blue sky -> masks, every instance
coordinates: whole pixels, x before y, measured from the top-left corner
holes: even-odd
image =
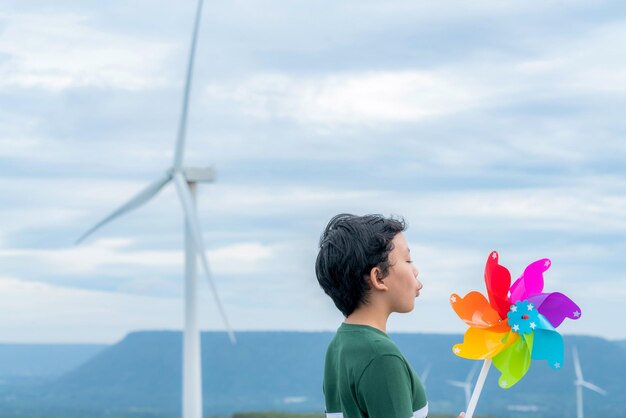
[[[626,295],[626,126],[623,109],[626,104],[626,11],[618,1],[473,2],[455,1],[261,1],[205,2],[191,100],[185,163],[190,166],[215,165],[218,182],[199,186],[198,207],[208,253],[227,312],[235,329],[335,330],[342,318],[316,284],[313,267],[319,235],[330,217],[339,212],[397,214],[409,221],[407,236],[425,287],[412,314],[392,316],[388,331],[462,333],[465,327],[448,306],[449,294],[484,289],[482,274],[488,252],[497,248],[502,263],[517,277],[529,262],[546,257],[553,259],[544,290],[565,292],[583,308],[582,320],[562,325],[562,332],[625,339],[626,329],[615,325],[614,315]],[[100,230],[79,248],[72,245],[78,236],[168,169],[172,161],[193,12],[194,1],[26,2],[4,0],[0,5],[0,292],[0,342],[115,342],[134,329],[181,329],[183,318],[183,217],[171,185],[147,205]],[[222,329],[206,282],[200,293],[202,329]]]

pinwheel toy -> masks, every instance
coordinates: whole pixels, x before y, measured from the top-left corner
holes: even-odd
[[[487,260],[484,274],[488,299],[477,291],[470,292],[463,298],[456,294],[451,295],[450,300],[452,307],[460,318],[471,327],[465,333],[463,343],[454,345],[453,352],[460,357],[475,360],[485,360],[466,411],[466,418],[471,418],[488,372],[492,362],[501,373],[498,383],[501,388],[508,389],[517,383],[526,373],[529,368],[531,359],[546,360],[552,369],[558,369],[562,366],[564,349],[562,337],[555,329],[567,318],[578,319],[581,315],[581,309],[563,293],[543,293],[544,282],[543,273],[551,267],[550,259],[541,259],[528,265],[521,276],[511,285],[511,275],[507,268],[499,264],[498,252],[493,251]]]

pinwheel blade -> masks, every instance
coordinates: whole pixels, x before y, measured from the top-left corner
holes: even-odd
[[[515,344],[510,346],[492,359],[494,365],[501,373],[498,383],[501,388],[508,389],[514,385],[525,375],[529,368],[531,360],[531,355],[533,344],[533,334],[525,334],[524,336],[516,340]]]
[[[534,294],[538,294],[542,292],[544,285],[543,273],[551,266],[551,261],[548,259],[540,259],[528,265],[521,276],[511,285],[510,292],[510,299],[512,303],[525,299]]]
[[[598,393],[606,396],[607,395],[607,391],[604,391],[606,390],[600,388],[597,386],[585,381],[584,381],[580,384],[583,386]]]
[[[188,63],[181,114],[179,122],[179,127],[173,166],[177,170],[181,168],[184,149],[184,145],[186,133],[187,117],[188,111],[189,97],[192,79],[194,60],[197,41],[197,37],[202,10],[203,0],[199,0],[197,7],[195,20],[190,49]]]
[[[469,327],[465,333],[463,343],[454,345],[453,352],[460,357],[475,360],[482,360],[494,357],[511,345],[519,338],[519,335],[513,332],[506,332],[502,333],[492,332],[484,329]]]
[[[505,267],[499,264],[499,257],[497,251],[492,251],[486,263],[485,268],[484,277],[490,304],[498,313],[501,318],[506,318],[511,304],[507,295],[509,291],[511,280],[511,276],[509,270]]]
[[[200,226],[197,218],[192,196],[184,178],[180,172],[176,172],[173,177],[174,182],[185,214],[187,225],[192,235],[196,250],[213,294],[215,302],[222,317],[231,342],[235,343],[235,337],[218,294],[213,278],[210,271],[208,261],[206,257],[206,251],[200,231]]]
[[[563,362],[564,343],[561,335],[553,329],[537,329],[534,333],[534,343],[531,358],[537,360],[546,360],[551,368],[556,369],[561,369]]]
[[[78,245],[91,234],[99,228],[115,218],[140,206],[145,203],[162,189],[171,179],[171,176],[168,172],[166,175],[151,184],[136,195],[123,205],[83,234],[74,244]]]
[[[488,300],[480,293],[476,291],[471,291],[464,298],[456,294],[451,295],[450,300],[452,307],[459,317],[471,327],[478,328],[492,328],[491,331],[505,331],[509,328],[507,324],[502,322],[498,312],[490,305]],[[502,325],[494,329],[497,325]]]
[[[581,308],[567,296],[558,292],[551,293],[541,293],[529,297],[528,300],[535,305],[539,313],[546,317],[549,322],[556,328],[567,318],[574,320],[578,320],[582,316]]]

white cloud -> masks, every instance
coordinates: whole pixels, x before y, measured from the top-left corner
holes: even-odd
[[[522,76],[541,84],[549,91],[554,91],[556,86],[558,93],[565,95],[570,95],[574,93],[592,93],[617,96],[623,94],[626,89],[626,74],[623,70],[626,60],[626,51],[620,47],[626,40],[626,28],[623,21],[598,26],[594,26],[578,37],[567,38],[547,43],[542,40],[533,42],[532,47],[536,50],[537,56],[526,60],[521,60],[513,67],[514,71],[513,75]]]
[[[203,205],[205,214],[219,215],[242,216],[253,214],[271,217],[280,214],[297,213],[309,217],[317,213],[347,210],[364,213],[374,210],[384,213],[401,213],[428,230],[438,229],[475,228],[478,224],[506,226],[507,230],[538,228],[546,230],[612,232],[626,230],[626,200],[623,187],[602,185],[595,189],[581,186],[575,181],[567,187],[550,187],[546,186],[517,188],[475,188],[471,189],[423,191],[419,193],[406,193],[395,190],[364,189],[359,190],[317,187],[256,187],[215,185],[210,194],[212,205]]]
[[[554,100],[564,103],[573,102],[580,105],[584,97],[595,95],[620,97],[626,85],[626,75],[622,69],[626,63],[626,54],[620,46],[626,38],[626,28],[621,22],[588,28],[580,37],[552,38],[534,37],[521,41],[525,54],[512,54],[499,51],[477,53],[466,56],[460,61],[444,64],[425,70],[419,68],[398,70],[376,71],[328,72],[318,75],[297,75],[293,73],[255,73],[241,79],[207,85],[206,91],[210,100],[231,102],[233,108],[246,115],[264,119],[290,119],[305,125],[353,125],[365,129],[374,125],[396,122],[417,122],[483,108],[494,108],[531,101]],[[561,126],[549,134],[565,134],[570,143],[577,127],[568,128]],[[555,147],[561,152],[580,159],[580,154],[559,145],[564,139],[559,139]],[[393,5],[384,4],[386,10],[393,10]],[[413,7],[403,2],[399,2],[400,7]],[[543,148],[551,148],[551,144],[544,144]]]
[[[466,85],[461,79],[452,77],[441,72],[413,71],[387,71],[337,74],[314,77],[295,76],[287,74],[260,74],[228,85],[212,84],[208,86],[207,92],[211,98],[231,100],[241,107],[244,113],[263,118],[289,118],[305,124],[368,124],[401,121],[417,121],[473,108],[480,105],[483,93],[475,86]]]
[[[99,271],[105,271],[112,266],[123,266],[127,268],[141,268],[145,271],[180,267],[184,264],[183,249],[177,250],[140,250],[132,248],[133,239],[125,238],[104,238],[72,248],[56,249],[8,249],[0,250],[0,258],[13,258],[36,263],[45,269],[53,269],[55,275],[79,275],[94,274]],[[265,262],[276,256],[273,247],[254,242],[244,242],[217,248],[207,251],[207,257],[212,267],[213,272],[217,274],[248,274],[254,272],[263,273]]]
[[[29,158],[34,155],[36,155],[36,151],[40,151],[44,141],[38,138],[20,137],[22,138],[0,138],[0,157],[17,158]]]
[[[95,342],[112,343],[124,337],[127,332],[137,329],[158,329],[169,328],[180,329],[182,324],[182,300],[157,298],[144,296],[82,290],[26,281],[13,277],[0,277],[0,316],[11,320],[0,322],[0,332],[3,342]]]
[[[118,88],[132,90],[138,90],[164,85],[169,82],[164,74],[166,60],[175,48],[171,43],[144,40],[100,30],[90,26],[89,17],[70,14],[30,14],[6,13],[0,15],[5,25],[0,42],[0,53],[6,56],[0,63],[0,87],[33,87],[56,91],[72,87]]]
[[[590,1],[576,0],[565,2],[561,0],[550,0],[539,3],[531,2],[504,2],[497,0],[486,0],[476,3],[469,3],[462,0],[442,0],[435,2],[417,2],[410,0],[389,0],[383,3],[373,0],[366,1],[358,0],[353,2],[345,8],[356,11],[378,18],[388,18],[395,22],[402,21],[406,19],[416,22],[424,21],[429,22],[436,21],[441,22],[454,23],[488,17],[495,18],[503,18],[509,16],[514,16],[518,18],[525,15],[545,12],[551,9],[562,9],[565,4],[571,7],[575,7],[579,5],[589,5]]]

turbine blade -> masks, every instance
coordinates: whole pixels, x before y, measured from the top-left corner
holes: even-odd
[[[448,380],[447,383],[453,386],[458,387],[464,388],[468,385],[465,382],[455,381]]]
[[[174,182],[176,186],[185,215],[187,226],[192,234],[197,254],[199,255],[201,263],[213,294],[214,299],[224,323],[230,339],[233,344],[236,342],[235,336],[229,322],[219,296],[212,276],[209,267],[208,261],[206,257],[206,252],[201,233],[200,225],[197,218],[195,208],[191,194],[184,178],[180,172],[176,172],[173,176]]]
[[[584,381],[581,368],[577,351],[576,347],[574,346],[572,352],[573,350],[573,354],[574,364],[576,376],[579,381]]]
[[[75,243],[75,246],[79,244],[87,237],[96,230],[102,226],[115,218],[140,206],[146,202],[160,191],[165,185],[165,184],[171,180],[171,174],[167,173],[166,175],[151,184],[136,195],[123,205],[83,234]]]
[[[426,384],[425,383],[428,377],[429,372],[431,368],[431,364],[429,363],[420,377],[422,384]]]
[[[582,380],[581,385],[589,389],[606,396],[607,395],[607,391],[591,383],[584,381],[583,382]]]
[[[471,384],[473,380],[473,378],[478,369],[478,363],[474,362],[474,364],[471,369],[467,376],[466,381],[467,384]]]
[[[189,97],[191,86],[195,53],[197,41],[197,37],[202,11],[203,0],[198,0],[194,26],[189,55],[183,99],[181,114],[179,122],[179,126],[173,166],[176,170],[181,169],[186,131]]]

